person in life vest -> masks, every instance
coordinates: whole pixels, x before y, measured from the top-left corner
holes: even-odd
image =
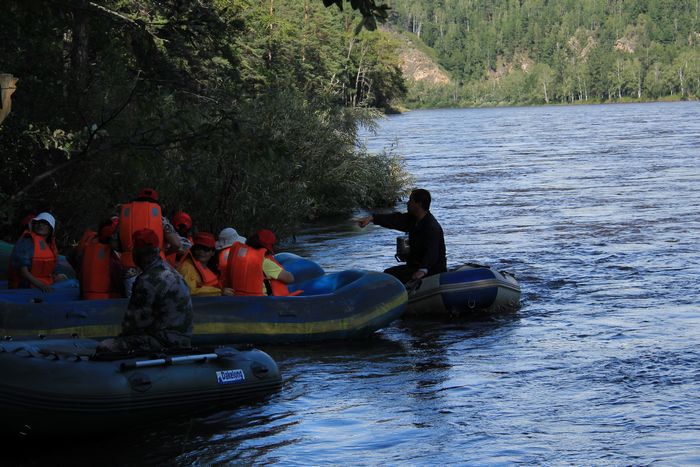
[[[236,243],[231,251],[227,268],[228,283],[232,284],[235,295],[263,296],[268,295],[282,296],[290,295],[286,285],[295,281],[292,273],[285,270],[274,258],[274,246],[276,242],[276,236],[271,230],[263,229],[258,231],[247,240],[246,244]]]
[[[158,201],[158,194],[154,189],[144,188],[138,194],[134,201],[122,205],[120,211],[119,222],[111,241],[113,249],[121,253],[123,272],[124,291],[127,297],[130,296],[133,283],[140,272],[140,270],[133,260],[133,242],[132,237],[134,232],[146,228],[154,231],[160,240],[159,252],[162,258],[171,253],[175,253],[181,249],[181,243],[180,238],[168,220],[162,214],[161,207]]]
[[[176,232],[180,239],[181,247],[177,252],[168,254],[166,258],[169,263],[175,267],[179,264],[180,261],[193,244],[193,239],[192,232],[193,222],[191,216],[183,211],[179,211],[172,216],[172,224]]]
[[[88,300],[99,299],[118,298],[123,296],[122,269],[120,255],[112,250],[110,243],[111,237],[116,227],[116,222],[112,219],[101,224],[98,234],[84,246],[80,277],[82,298]]]
[[[81,278],[81,273],[85,251],[87,245],[98,241],[99,234],[99,230],[108,224],[115,227],[118,223],[119,217],[114,215],[109,221],[106,221],[98,227],[98,231],[95,231],[89,228],[85,229],[78,242],[66,256],[70,264],[76,272],[78,278]]]
[[[55,219],[49,212],[42,212],[29,222],[28,230],[24,232],[13,248],[11,254],[8,274],[9,288],[27,288],[34,287],[44,292],[51,292],[51,284],[66,279],[65,275],[56,273],[56,268],[58,257],[58,253],[55,241]]]
[[[233,245],[237,243],[245,244],[247,238],[240,236],[234,228],[229,227],[224,229],[220,232],[216,243],[217,265],[222,282],[226,283],[226,271],[228,263],[228,259]]]
[[[200,232],[195,235],[193,239],[193,245],[180,262],[177,269],[183,277],[190,291],[191,296],[210,296],[233,295],[234,291],[230,288],[222,288],[218,272],[215,268],[216,263],[214,259],[215,247],[215,239],[212,233]],[[209,267],[212,262],[214,267]]]

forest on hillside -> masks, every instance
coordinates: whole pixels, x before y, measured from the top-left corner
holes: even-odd
[[[700,95],[700,0],[390,0],[390,22],[402,30],[414,35],[436,51],[439,62],[453,77],[454,85],[435,89],[413,84],[408,102],[412,106],[530,104],[672,99],[697,99]]]
[[[234,226],[243,234],[264,226],[289,235],[305,220],[366,207],[392,205],[406,190],[409,179],[397,154],[369,154],[358,142],[358,129],[372,126],[379,112],[373,110],[405,95],[405,89],[392,38],[372,29],[385,12],[374,0],[108,0],[6,0],[0,18],[0,72],[18,77],[10,112],[0,126],[0,150],[3,162],[0,168],[0,235],[14,241],[18,221],[28,212],[52,211],[58,220],[58,238],[65,244],[113,213],[117,204],[130,201],[141,187],[156,188],[168,214],[181,209],[191,214],[198,229],[218,232],[221,227]]]

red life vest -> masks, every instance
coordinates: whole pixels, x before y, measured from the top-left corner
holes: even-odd
[[[77,246],[77,250],[80,255],[83,255],[85,250],[86,245],[96,240],[97,238],[97,232],[90,229],[86,229],[82,235]]]
[[[160,242],[160,255],[164,259],[163,225],[161,209],[158,204],[146,201],[137,201],[130,203],[122,204],[119,220],[119,238],[121,243],[122,251],[121,259],[124,267],[135,267],[133,260],[133,241],[132,236],[135,231],[145,228],[148,228],[154,231],[158,237]]]
[[[85,245],[81,271],[81,278],[82,298],[88,300],[117,298],[121,295],[113,291],[110,274],[111,248],[110,244],[104,244],[97,241],[93,241]]]
[[[226,276],[228,262],[230,251],[231,253],[232,245],[231,247],[227,247],[221,250],[218,254],[218,263],[219,274],[222,279]]]
[[[195,267],[200,276],[200,280],[196,286],[200,287],[208,286],[220,288],[221,286],[219,278],[216,273],[207,267],[203,267],[199,261],[195,259],[189,250],[183,257],[178,264],[178,268],[189,258]]]
[[[263,289],[266,279],[270,283],[271,295],[278,296],[286,296],[290,294],[285,283],[278,280],[265,278],[263,270],[263,262],[266,256],[266,248],[256,249],[244,244],[239,243],[235,243],[229,256],[229,260],[227,269],[228,283],[234,290],[234,295],[253,296],[264,296]],[[278,264],[273,258],[269,258]]]
[[[54,282],[53,274],[57,263],[58,254],[54,237],[50,243],[46,243],[46,238],[26,230],[20,238],[28,237],[32,239],[34,244],[34,253],[32,258],[31,273],[33,276],[46,285],[52,285]],[[21,281],[21,277],[19,269],[10,264],[8,275],[8,284],[9,288],[18,288]]]

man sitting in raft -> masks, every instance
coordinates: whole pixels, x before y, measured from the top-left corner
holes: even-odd
[[[49,212],[42,212],[31,220],[28,225],[28,229],[24,232],[15,245],[11,253],[8,274],[8,288],[28,288],[33,287],[45,292],[51,291],[51,286],[56,282],[67,279],[65,275],[55,273],[58,260],[58,253],[56,245],[54,232],[55,228],[55,219]]]
[[[227,268],[227,282],[234,290],[234,295],[261,296],[268,295],[283,296],[290,295],[286,285],[294,282],[293,274],[285,270],[274,258],[274,246],[276,242],[276,235],[271,231],[264,228],[248,238],[246,244],[235,243],[229,257],[229,262]]]
[[[134,262],[142,271],[134,283],[131,296],[122,323],[122,332],[118,337],[101,342],[98,351],[124,352],[129,351],[156,351],[175,348],[191,348],[193,309],[189,290],[182,276],[160,257],[161,238],[151,229],[142,229],[135,232],[132,237]]]
[[[193,239],[193,245],[181,260],[178,267],[178,271],[183,277],[189,289],[191,296],[210,296],[233,295],[234,291],[230,288],[221,288],[218,272],[209,267],[209,263],[213,258],[215,251],[216,242],[213,234],[205,232],[200,232],[195,235]]]
[[[442,228],[430,211],[431,197],[429,192],[424,189],[416,189],[411,192],[407,205],[408,213],[373,214],[359,220],[358,225],[363,229],[370,221],[377,225],[409,233],[410,250],[406,264],[388,268],[384,272],[394,276],[404,283],[427,276],[446,272],[446,250]]]

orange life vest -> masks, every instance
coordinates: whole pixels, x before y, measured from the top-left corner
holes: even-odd
[[[275,279],[268,279],[272,296],[282,296],[297,295],[301,293],[301,291],[297,291],[295,294],[290,294],[287,284],[279,280]],[[272,261],[279,266],[282,267],[280,263],[271,255],[267,258]]]
[[[86,245],[83,257],[81,272],[81,286],[83,299],[89,300],[117,298],[122,296],[112,288],[110,269],[112,253],[110,244],[104,244],[94,240]]]
[[[226,276],[227,268],[229,257],[230,251],[231,253],[232,245],[231,247],[227,247],[218,252],[218,268],[220,276],[222,279]]]
[[[85,248],[87,244],[92,242],[97,239],[97,232],[90,229],[86,229],[82,235],[77,246],[77,250],[80,255],[84,254]]]
[[[31,273],[33,276],[46,285],[52,285],[54,281],[53,275],[57,262],[58,253],[54,237],[50,243],[47,243],[45,238],[30,231],[26,231],[20,238],[28,237],[31,238],[34,244],[34,253],[32,258]],[[10,264],[8,275],[8,284],[9,288],[18,288],[21,281],[21,276],[18,268]]]
[[[189,258],[195,267],[200,276],[200,280],[197,287],[202,287],[207,286],[216,287],[220,288],[221,284],[219,278],[216,273],[207,267],[203,267],[200,262],[195,259],[189,250],[183,257],[178,264],[178,268]]]
[[[123,204],[121,208],[119,223],[119,238],[121,243],[122,251],[121,259],[124,267],[135,267],[133,260],[133,241],[132,236],[135,231],[145,228],[148,228],[154,231],[158,237],[160,243],[161,257],[165,259],[164,253],[163,230],[163,225],[161,209],[157,203],[153,203],[146,201],[135,201],[135,202]]]
[[[253,296],[264,296],[263,288],[267,280],[270,285],[271,295],[278,296],[285,296],[290,295],[286,285],[282,282],[278,280],[265,278],[263,270],[263,264],[266,254],[266,248],[256,249],[244,244],[236,243],[232,246],[227,269],[228,283],[234,290],[234,295]],[[273,258],[269,258],[277,263]]]

